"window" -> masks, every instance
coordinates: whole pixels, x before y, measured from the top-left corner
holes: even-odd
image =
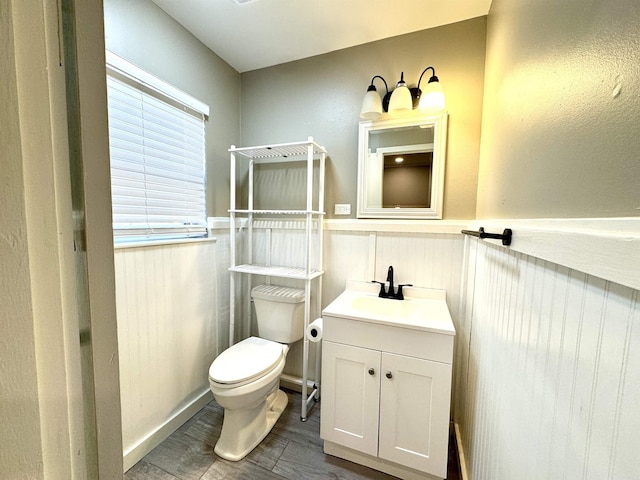
[[[204,125],[209,107],[172,86],[107,51],[107,79],[113,222],[115,244],[123,243],[206,236],[205,172],[205,148]]]

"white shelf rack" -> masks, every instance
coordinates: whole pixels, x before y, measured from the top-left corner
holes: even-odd
[[[229,268],[230,271],[234,272],[268,276],[294,279],[311,280],[320,276],[325,272],[314,270],[311,271],[307,274],[303,268],[288,267],[280,266],[270,266],[254,264],[244,264]]]
[[[313,288],[316,298],[317,312],[313,312],[315,318],[320,316],[320,304],[322,292],[322,252],[324,205],[324,186],[326,150],[309,137],[307,141],[249,147],[241,147],[231,146],[230,153],[230,287],[230,311],[229,344],[235,343],[235,317],[236,303],[235,292],[236,276],[242,274],[266,276],[270,280],[274,278],[296,279],[303,282],[305,291],[304,325],[305,332],[312,318],[311,305],[311,293]],[[254,263],[253,241],[255,220],[270,215],[295,217],[304,221],[304,262],[300,265],[278,265]],[[302,209],[254,209],[254,166],[260,164],[285,164],[290,162],[306,162],[306,206]],[[301,385],[302,397],[301,420],[306,421],[310,403],[320,397],[320,344],[316,349],[315,381],[312,391],[308,394],[309,342],[305,335],[303,342],[303,356],[302,377],[294,380]],[[241,158],[248,159],[248,208],[236,209],[238,162]],[[237,263],[236,238],[239,228],[239,222],[246,222],[247,236],[247,252],[241,263]],[[317,179],[317,191],[314,190],[313,169],[317,161],[319,172]],[[316,251],[312,251],[311,244],[313,235],[317,236]],[[268,241],[266,258],[271,259],[270,251],[274,246]],[[313,204],[314,194],[317,194],[318,204],[315,210]]]
[[[239,210],[229,210],[230,213],[243,214],[247,214],[251,213],[259,215],[277,214],[280,215],[303,215],[307,214],[318,215],[323,215],[326,213],[322,211],[294,210],[255,210],[241,209]]]

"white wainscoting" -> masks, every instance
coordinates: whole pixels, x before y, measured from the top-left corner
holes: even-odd
[[[396,283],[444,289],[457,331],[454,371],[454,415],[464,458],[465,478],[476,480],[512,478],[525,479],[639,479],[640,467],[635,449],[640,442],[640,408],[635,407],[640,391],[640,293],[633,288],[640,283],[638,269],[640,237],[637,220],[606,221],[608,230],[601,234],[602,221],[483,221],[488,232],[512,226],[515,239],[510,249],[461,235],[459,230],[479,226],[479,222],[451,221],[421,222],[330,220],[325,222],[322,308],[342,292],[347,279],[385,281],[388,265],[394,265]],[[208,389],[206,370],[214,356],[227,347],[229,308],[229,240],[227,219],[215,219],[216,245],[204,243],[116,250],[116,268],[124,437],[128,464],[176,424],[181,413]],[[285,372],[299,376],[301,353],[293,346]],[[267,226],[278,243],[288,242],[282,221]],[[291,243],[285,243],[292,258],[300,254]],[[262,232],[256,232],[259,246]]]
[[[216,263],[216,241],[203,242],[116,249],[115,256],[116,290],[123,435],[125,470],[135,463],[211,399],[208,382],[208,368],[218,352],[225,329],[218,323],[219,318],[228,318],[228,302],[220,303],[220,291],[226,292],[228,299],[228,288],[216,276],[216,271],[227,272]],[[221,259],[228,261],[223,252]]]
[[[327,305],[343,291],[347,280],[372,281],[386,281],[388,266],[394,266],[394,284],[409,283],[419,287],[442,289],[447,290],[447,302],[453,316],[457,316],[463,257],[463,238],[460,234],[444,233],[406,233],[408,232],[328,230],[325,234],[325,265],[323,307]]]
[[[395,283],[410,283],[416,286],[443,289],[447,291],[448,303],[455,321],[460,302],[459,297],[463,256],[463,238],[459,233],[465,224],[456,222],[440,222],[436,223],[359,221],[346,222],[333,220],[326,222],[323,245],[324,269],[321,305],[317,305],[312,295],[312,311],[319,312],[344,290],[347,280],[370,281],[374,279],[385,281],[389,265],[394,265]],[[257,261],[265,261],[266,244],[271,244],[270,255],[272,262],[303,262],[304,251],[301,239],[303,223],[294,221],[264,220],[254,226],[254,254]],[[285,373],[294,376],[302,376],[302,341],[293,345],[289,353]],[[309,365],[309,376],[313,381],[316,343],[310,346]],[[236,318],[236,327],[247,334],[246,318]],[[302,286],[299,282],[279,278],[277,283],[293,286]],[[248,298],[249,284],[243,286],[244,294]],[[252,280],[254,285],[265,280],[258,277]],[[286,251],[286,259],[277,257]],[[314,242],[311,249],[317,248]]]
[[[474,480],[501,479],[640,479],[640,465],[637,452],[640,436],[640,291],[529,255],[470,238],[467,242],[465,261],[466,276],[462,291],[461,316],[458,325],[458,346],[455,417],[463,450],[465,477]],[[592,256],[585,241],[582,256],[602,262],[613,251]],[[629,276],[622,271],[623,280]]]
[[[347,280],[369,281],[374,280],[385,281],[389,265],[394,267],[395,284],[409,283],[415,286],[445,290],[447,294],[447,301],[456,330],[460,320],[459,309],[463,259],[463,238],[459,232],[463,226],[451,222],[445,229],[442,222],[432,223],[401,222],[394,225],[393,222],[361,221],[351,225],[352,230],[348,230],[348,226],[342,223],[329,222],[325,237],[325,270],[323,290],[323,307],[327,305],[344,290]],[[456,346],[454,365],[454,385],[457,377],[456,366],[460,363],[458,350]]]

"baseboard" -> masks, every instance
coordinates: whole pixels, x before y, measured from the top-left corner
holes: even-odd
[[[442,477],[438,477],[398,464],[375,457],[369,455],[337,444],[330,441],[325,440],[323,444],[323,450],[326,454],[341,458],[373,469],[405,480],[442,480]]]
[[[297,392],[302,392],[302,379],[288,374],[282,374],[280,380],[280,385],[284,388]],[[307,386],[308,388],[307,393],[310,394],[313,390],[315,384],[313,380],[307,380]]]
[[[467,472],[466,458],[464,454],[460,430],[458,423],[454,423],[455,435],[457,449],[460,469],[461,479],[464,480],[470,480]]]
[[[199,395],[192,401],[154,430],[133,446],[123,453],[124,472],[126,472],[147,454],[174,432],[214,398],[210,390],[206,390]]]

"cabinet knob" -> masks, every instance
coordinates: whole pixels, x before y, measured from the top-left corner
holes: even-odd
[[[385,378],[391,379],[393,376],[391,372],[389,370],[388,372],[386,372],[385,376],[387,377]]]
[[[373,376],[374,374],[375,376],[375,370],[372,368],[371,367],[368,371],[369,375]]]

